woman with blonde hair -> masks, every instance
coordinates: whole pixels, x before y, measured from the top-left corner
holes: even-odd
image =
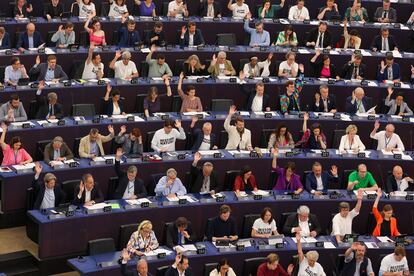
[[[137,230],[131,236],[126,248],[130,253],[138,256],[142,256],[147,252],[152,251],[158,248],[159,244],[154,232],[152,224],[150,220],[143,220],[139,225]]]
[[[357,134],[358,129],[356,125],[350,124],[346,129],[346,135],[342,136],[340,142],[339,151],[340,153],[344,153],[348,151],[349,150],[351,150],[356,153],[365,150],[365,146],[362,142]]]
[[[199,76],[208,75],[208,74],[205,69],[205,65],[202,65],[197,55],[192,55],[184,62],[183,66],[183,70],[184,76]]]

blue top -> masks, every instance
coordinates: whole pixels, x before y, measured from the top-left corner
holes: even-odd
[[[207,233],[206,233],[208,240],[210,240],[211,241],[213,237],[233,236],[237,235],[237,229],[235,220],[231,216],[225,221],[224,221],[219,217],[221,216],[218,216],[212,220],[208,225]]]
[[[254,45],[261,46],[269,46],[270,44],[270,35],[268,31],[263,30],[263,32],[262,33],[256,32],[258,31],[254,28],[250,28],[249,26],[249,22],[247,19],[244,24],[244,30],[248,33],[250,34],[250,46],[256,46]]]
[[[166,196],[170,194],[176,194],[177,196],[181,196],[187,194],[187,191],[185,187],[179,178],[175,178],[174,182],[168,188],[167,185],[167,176],[163,176],[159,181],[156,186],[155,190],[155,194],[160,195]]]
[[[152,16],[152,12],[155,8],[155,4],[152,2],[150,6],[151,7],[147,7],[144,1],[142,1],[140,7],[140,15],[143,16]]]

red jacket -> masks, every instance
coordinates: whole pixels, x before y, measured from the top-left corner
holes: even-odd
[[[234,189],[232,190],[237,191],[235,190],[243,191],[245,190],[244,183],[241,176],[240,175],[235,178],[234,187]],[[256,181],[254,175],[251,175],[249,179],[250,185],[251,183],[252,189],[258,188],[257,187]]]
[[[257,273],[257,276],[289,276],[289,275],[283,268],[279,263],[276,269],[277,270],[269,270],[267,267],[267,262],[263,263],[258,267]]]
[[[377,208],[373,207],[372,210],[374,216],[376,220],[376,227],[375,227],[372,235],[375,236],[381,236],[381,225],[383,221],[383,218]],[[397,228],[397,222],[396,218],[392,217],[390,221],[391,232],[391,236],[399,236],[400,234],[400,233]]]

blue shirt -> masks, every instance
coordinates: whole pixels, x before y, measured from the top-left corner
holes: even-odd
[[[256,32],[258,31],[254,28],[250,28],[249,26],[249,22],[247,19],[244,24],[244,29],[246,32],[250,34],[250,46],[258,45],[259,46],[269,46],[270,44],[270,33],[264,30],[263,31],[262,33]]]
[[[167,176],[163,176],[159,181],[156,186],[155,190],[155,194],[160,195],[166,196],[170,194],[177,194],[177,196],[181,196],[187,194],[187,191],[185,187],[179,178],[175,178],[173,184],[167,187]]]
[[[33,36],[28,36],[28,42],[29,48],[34,48],[34,40]]]
[[[6,83],[9,81],[16,83],[17,83],[20,78],[22,78],[22,74],[20,70],[19,69],[15,70],[12,69],[14,68],[10,65],[5,68],[5,76],[4,83]]]
[[[41,204],[40,209],[44,209],[53,208],[55,207],[55,196],[54,191],[53,189],[45,188],[45,191],[43,199]]]
[[[99,151],[98,146],[96,142],[92,142],[91,140],[90,145],[90,154],[93,154],[97,156],[99,155]]]
[[[51,81],[55,78],[54,69],[52,69],[48,67],[47,72],[46,70],[45,81]]]

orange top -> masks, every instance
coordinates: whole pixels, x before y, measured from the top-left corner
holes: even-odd
[[[376,220],[376,227],[375,227],[372,235],[375,236],[381,236],[381,225],[383,221],[383,217],[382,216],[376,207],[373,207],[372,210],[374,216]],[[397,222],[396,218],[392,217],[391,216],[390,222],[391,232],[391,236],[399,236],[400,234],[400,233],[397,228]]]

